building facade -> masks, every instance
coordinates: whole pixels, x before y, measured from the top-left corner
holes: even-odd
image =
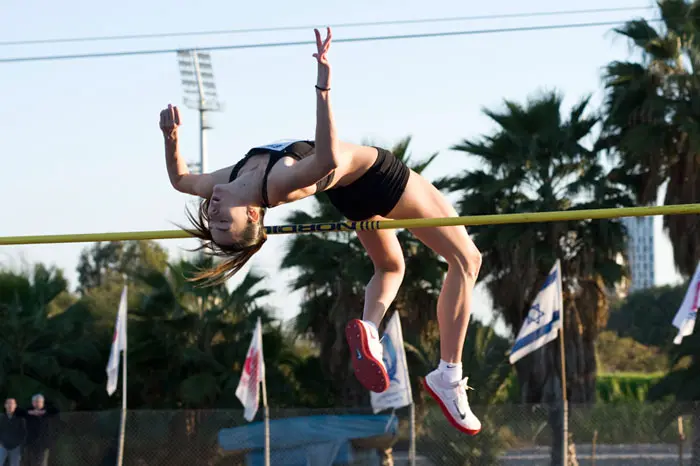
[[[628,237],[628,256],[630,271],[630,286],[629,291],[631,292],[652,287],[655,285],[655,277],[654,268],[655,264],[654,247],[654,217],[650,216],[644,217],[633,217],[623,218],[622,220],[627,229]]]

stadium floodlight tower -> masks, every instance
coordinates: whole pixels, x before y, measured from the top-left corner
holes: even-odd
[[[218,101],[210,53],[193,50],[179,50],[177,55],[181,78],[184,91],[184,103],[187,107],[198,111],[200,118],[200,162],[188,164],[191,170],[201,173],[206,173],[206,136],[205,131],[212,128],[207,119],[208,112],[223,110],[223,105]]]

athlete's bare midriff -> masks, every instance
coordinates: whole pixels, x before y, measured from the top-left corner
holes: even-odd
[[[377,148],[340,142],[338,147],[342,153],[339,164],[335,171],[335,177],[329,188],[336,186],[346,186],[351,184],[365,174],[371,167],[377,159],[378,153]]]
[[[346,186],[352,183],[364,175],[375,162],[378,155],[377,149],[373,147],[358,145],[350,143],[340,142],[338,144],[341,153],[339,166],[335,169],[334,177],[327,190],[337,186]],[[258,172],[263,176],[269,160],[269,154],[261,153],[250,158],[241,168],[239,172],[239,176],[245,173]],[[290,157],[284,157],[277,163],[282,163],[289,166],[298,162]],[[233,164],[225,170],[229,171],[233,168]]]

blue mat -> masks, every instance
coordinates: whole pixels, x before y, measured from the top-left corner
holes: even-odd
[[[351,440],[380,436],[388,432],[395,434],[398,427],[398,420],[388,415],[329,415],[291,418],[270,420],[271,465],[306,466],[327,466],[352,462]],[[264,422],[258,422],[235,428],[223,429],[219,432],[219,446],[227,452],[247,451],[247,465],[252,466],[262,465],[264,457]]]

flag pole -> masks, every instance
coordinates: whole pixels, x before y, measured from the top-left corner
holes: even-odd
[[[265,466],[270,466],[270,436],[269,415],[269,411],[267,398],[266,379],[266,371],[264,371],[261,382],[262,386],[262,390],[264,413],[264,462]],[[261,330],[260,329],[261,346],[262,344],[262,328],[260,318],[258,320]],[[263,368],[264,366],[264,358],[263,360]],[[263,357],[261,354],[261,360]]]
[[[560,292],[561,300],[561,314],[562,324],[560,330],[560,339],[561,373],[562,405],[562,433],[563,437],[562,448],[562,462],[563,466],[568,466],[568,406],[567,395],[566,372],[564,328],[565,324],[564,317],[563,293]],[[561,273],[562,270],[560,260],[556,260],[559,264],[559,269],[560,273],[558,279],[560,290],[561,291],[562,284]]]
[[[265,466],[270,466],[270,438],[269,415],[269,411],[267,401],[267,397],[265,377],[263,377],[262,382],[263,401],[264,409],[264,434],[265,462]]]
[[[127,391],[126,368],[127,360],[126,349],[123,352],[122,379],[122,402],[120,426],[119,446],[117,466],[122,466],[123,462],[125,441],[125,428],[127,409]]]
[[[262,330],[261,318],[258,317],[253,336],[246,357],[243,370],[235,393],[237,398],[240,400],[244,408],[244,417],[249,423],[254,420],[259,409],[260,401],[260,391],[262,388],[262,393],[264,413],[264,462],[265,466],[270,466],[270,439],[269,410],[267,397],[266,374],[264,357],[263,353]]]
[[[409,455],[409,460],[410,466],[415,466],[416,456],[416,446],[415,442],[416,438],[415,427],[415,404],[412,402],[409,407],[410,411],[410,432]]]
[[[410,401],[409,409],[410,423],[409,458],[409,466],[415,466],[416,458],[416,443],[415,420],[415,405],[412,394],[405,351],[405,345],[403,342],[403,334],[401,325],[398,325],[398,331],[402,342],[401,349],[401,356],[403,363],[407,396]]]
[[[122,403],[120,423],[120,428],[118,452],[117,466],[122,466],[123,464],[125,437],[125,427],[127,408],[127,348],[125,347],[122,352]],[[127,319],[125,315],[124,322],[124,336],[125,342],[127,337]],[[124,286],[127,287],[127,278],[124,274]]]
[[[562,384],[562,433],[563,437],[562,448],[562,457],[563,465],[567,466],[568,462],[568,405],[567,396],[566,373],[565,352],[564,335],[563,322],[560,331],[560,340]],[[562,316],[563,314],[563,308],[562,310]]]

